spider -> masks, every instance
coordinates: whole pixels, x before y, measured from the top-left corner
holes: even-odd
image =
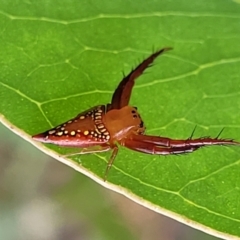
[[[79,114],[74,118],[68,121],[42,133],[33,136],[33,139],[45,143],[49,143],[65,147],[76,147],[82,150],[76,154],[84,154],[108,151],[112,149],[112,153],[107,165],[104,177],[104,181],[106,181],[107,175],[118,153],[118,144],[135,151],[148,154],[153,154],[164,155],[190,153],[202,147],[212,145],[240,145],[240,143],[230,139],[219,139],[219,134],[216,138],[206,137],[192,139],[192,134],[189,139],[182,140],[178,140],[157,136],[145,135],[145,128],[143,120],[138,112],[137,107],[129,106],[130,97],[136,79],[143,73],[146,68],[150,66],[157,57],[172,48],[164,48],[155,52],[147,58],[128,74],[119,84],[112,97],[111,103],[106,105],[98,105]]]

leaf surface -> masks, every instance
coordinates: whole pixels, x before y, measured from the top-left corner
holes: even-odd
[[[161,157],[141,154],[122,148],[108,176],[108,182],[104,183],[102,179],[110,153],[106,153],[78,156],[63,160],[59,155],[70,151],[54,146],[37,144],[31,140],[31,135],[44,131],[69,119],[81,112],[95,105],[108,103],[114,90],[122,77],[122,70],[126,74],[155,49],[171,46],[175,49],[156,60],[154,66],[138,79],[130,103],[137,107],[147,127],[147,133],[181,139],[187,139],[196,125],[195,136],[216,136],[224,126],[222,137],[240,139],[240,73],[240,6],[238,1],[230,2],[221,0],[203,1],[192,4],[183,0],[177,4],[173,1],[152,2],[139,1],[139,3],[124,1],[103,1],[99,4],[86,1],[46,1],[27,3],[18,0],[13,8],[7,0],[0,3],[1,44],[0,101],[1,122],[45,151],[104,185],[117,191],[150,208],[214,235],[224,237],[232,236],[240,237],[240,210],[239,206],[240,192],[240,147],[208,147],[189,155]]]

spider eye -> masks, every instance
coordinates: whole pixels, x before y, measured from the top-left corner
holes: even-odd
[[[137,110],[139,109],[137,107],[132,107]]]

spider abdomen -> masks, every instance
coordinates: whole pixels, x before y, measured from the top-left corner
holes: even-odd
[[[77,115],[76,117],[66,122],[59,125],[58,126],[47,131],[33,136],[33,138],[39,141],[46,143],[50,143],[62,146],[77,147],[87,147],[102,144],[108,142],[110,136],[102,121],[102,117],[105,113],[105,105],[100,105],[102,106],[97,106]]]

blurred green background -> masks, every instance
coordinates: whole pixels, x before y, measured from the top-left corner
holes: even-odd
[[[0,235],[0,239],[7,240],[25,240],[29,239],[40,240],[63,240],[67,239],[72,240],[96,240],[119,239],[132,240],[136,239],[141,240],[193,240],[213,240],[217,238],[211,236],[193,229],[178,222],[147,209],[137,204],[121,195],[108,190],[72,169],[44,154],[27,142],[22,139],[0,124]]]

